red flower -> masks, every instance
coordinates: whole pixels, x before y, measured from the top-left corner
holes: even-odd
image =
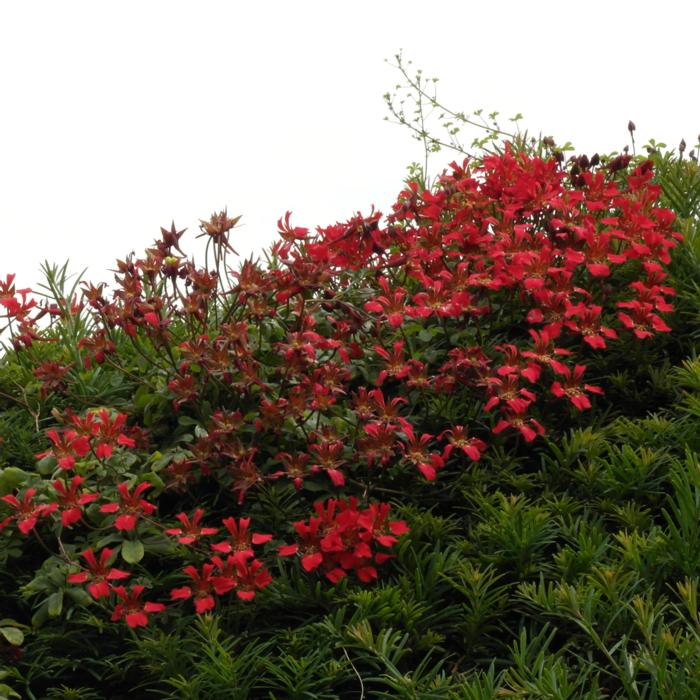
[[[214,564],[204,564],[201,573],[193,566],[186,566],[183,570],[193,581],[192,586],[186,586],[171,590],[171,600],[189,599],[194,596],[195,611],[200,614],[213,609],[215,605],[214,592],[219,595],[223,595],[233,589],[236,585],[236,580],[225,576],[212,576],[215,569]]]
[[[76,457],[83,457],[90,451],[90,445],[88,439],[84,436],[79,436],[77,432],[73,430],[67,430],[60,434],[54,430],[47,430],[46,435],[54,444],[53,448],[40,453],[36,455],[36,459],[41,459],[47,456],[52,455],[57,459],[59,468],[69,470],[75,465]]]
[[[537,364],[533,362],[529,362],[523,363],[521,359],[524,355],[515,345],[507,344],[495,348],[504,354],[504,364],[499,367],[496,372],[498,376],[504,376],[512,374],[519,375],[525,377],[529,382],[534,383],[539,379],[541,372],[541,367]]]
[[[292,455],[286,452],[281,452],[276,455],[276,459],[283,463],[284,470],[275,472],[269,475],[268,478],[275,479],[281,476],[286,476],[292,480],[296,491],[300,488],[306,475],[309,473],[308,464],[311,456],[305,453],[299,453]]]
[[[310,445],[311,460],[310,471],[313,473],[322,470],[326,472],[331,480],[334,486],[341,487],[345,484],[345,478],[343,473],[339,468],[346,462],[341,458],[344,447],[342,442],[336,440],[328,442],[324,441],[319,444]]]
[[[254,454],[256,450],[253,447],[244,458],[237,461],[231,468],[234,477],[232,489],[234,493],[238,496],[237,501],[239,505],[243,503],[248,490],[257,484],[262,482],[263,478],[256,466],[253,460]]]
[[[366,395],[369,401],[367,405],[372,417],[376,417],[380,425],[394,426],[403,429],[410,425],[399,413],[399,408],[401,404],[407,403],[407,399],[399,396],[393,398],[387,403],[383,393],[379,387],[368,392]],[[358,391],[358,400],[362,401],[364,397]]]
[[[89,593],[95,599],[110,596],[110,586],[109,581],[125,579],[131,574],[109,566],[108,562],[114,551],[105,547],[99,555],[99,562],[96,558],[91,547],[80,554],[88,564],[88,570],[68,575],[67,580],[71,583],[83,583],[90,581],[87,587]]]
[[[487,377],[482,383],[486,385],[490,397],[485,404],[484,410],[489,411],[496,406],[503,402],[508,409],[518,412],[526,410],[530,403],[534,401],[536,397],[534,393],[518,386],[518,376],[514,374],[507,374],[502,379],[498,377]]]
[[[396,429],[385,424],[371,423],[364,426],[366,437],[360,439],[357,444],[358,450],[371,467],[376,462],[382,464],[386,464],[394,454],[396,443]]]
[[[238,557],[235,561],[235,565],[237,570],[236,583],[236,594],[238,598],[248,601],[254,598],[258,590],[261,590],[272,582],[272,577],[267,569],[264,568],[261,562],[255,559],[249,562],[243,557]]]
[[[549,332],[545,330],[538,331],[530,328],[528,331],[534,342],[532,350],[521,351],[522,356],[550,366],[556,371],[556,367],[564,367],[564,365],[556,359],[557,355],[562,356],[573,355],[571,351],[561,348],[554,347],[554,341],[558,334]]]
[[[272,535],[267,534],[251,533],[247,530],[250,524],[250,518],[242,518],[237,522],[232,516],[223,520],[222,522],[230,534],[230,538],[228,540],[212,545],[211,549],[218,552],[227,553],[235,552],[240,553],[246,556],[253,556],[253,550],[251,545],[258,545],[266,543],[272,539]]]
[[[640,339],[644,339],[650,337],[656,332],[669,332],[671,329],[657,314],[653,313],[654,307],[652,304],[643,303],[638,301],[632,301],[618,303],[619,307],[629,308],[630,314],[618,311],[618,317],[623,324],[629,329],[633,331],[634,335]]]
[[[185,513],[180,513],[175,516],[181,523],[183,527],[166,529],[165,533],[178,537],[178,542],[187,545],[192,544],[197,541],[200,537],[218,533],[218,528],[204,527],[200,526],[201,519],[204,514],[204,509],[196,509],[194,513],[191,521]]]
[[[0,522],[0,530],[7,526],[10,521],[14,519],[20,532],[25,535],[32,531],[36,525],[39,518],[47,516],[58,508],[58,503],[44,504],[38,504],[34,503],[33,498],[36,493],[36,489],[28,488],[24,493],[20,500],[15,496],[10,494],[3,496],[0,500],[8,503],[15,513]]]
[[[406,310],[405,304],[406,290],[400,287],[392,289],[385,277],[381,277],[378,281],[384,293],[376,298],[365,303],[364,310],[383,314],[391,327],[396,328],[400,327],[403,323]]]
[[[139,518],[143,515],[150,515],[156,510],[156,506],[140,498],[141,494],[152,486],[149,482],[143,482],[139,483],[131,494],[129,490],[128,484],[125,482],[118,485],[120,502],[106,504],[100,507],[100,512],[105,513],[119,513],[114,524],[117,529],[123,531],[129,531],[134,529]]]
[[[453,449],[456,448],[462,450],[468,457],[474,461],[479,460],[483,451],[486,449],[487,445],[481,440],[477,438],[468,438],[465,427],[458,424],[451,429],[443,431],[437,438],[443,441],[447,435],[449,444],[444,448],[443,455],[444,459],[448,459]]]
[[[111,456],[114,445],[133,448],[135,445],[135,441],[124,433],[124,428],[127,416],[118,412],[112,420],[107,409],[103,409],[97,414],[100,422],[96,426],[96,431],[93,433],[97,439],[98,443],[95,452],[96,456],[101,459]]]
[[[407,441],[400,444],[405,454],[406,459],[415,465],[427,480],[431,481],[436,479],[436,471],[444,466],[444,459],[437,453],[432,453],[427,450],[427,445],[435,436],[425,433],[419,438],[414,434],[413,429],[409,426],[405,426],[403,430],[406,435]]]
[[[604,394],[603,390],[599,387],[586,384],[581,385],[581,379],[586,367],[582,365],[576,365],[572,373],[571,368],[565,366],[564,370],[557,373],[564,377],[564,382],[555,381],[552,385],[550,391],[558,398],[565,397],[569,399],[574,406],[580,410],[584,410],[591,407],[590,401],[584,392],[586,391],[598,394]]]
[[[69,486],[62,480],[58,479],[52,482],[53,487],[58,495],[58,504],[61,510],[61,519],[63,527],[70,527],[81,519],[82,511],[82,506],[94,501],[99,498],[99,494],[84,492],[79,492],[79,488],[84,481],[83,477],[77,475],[72,478]]]
[[[617,333],[612,329],[602,325],[600,317],[602,307],[594,305],[587,306],[580,302],[579,304],[571,305],[567,310],[565,315],[567,319],[563,324],[568,328],[582,334],[584,342],[596,349],[605,349],[606,345],[605,338],[612,339],[617,339]]]
[[[545,431],[543,426],[539,422],[532,418],[526,418],[525,415],[529,405],[524,405],[517,408],[505,408],[505,418],[501,418],[491,432],[497,434],[510,427],[517,429],[527,442],[531,442],[539,435],[544,435]]]
[[[404,520],[395,520],[389,521],[388,517],[391,509],[391,505],[387,503],[372,503],[358,516],[358,525],[366,529],[374,540],[383,546],[390,547],[396,544],[398,536],[408,533],[409,529]]]
[[[377,385],[381,385],[388,376],[398,379],[402,379],[408,375],[410,368],[404,357],[404,341],[395,341],[391,353],[378,345],[374,345],[374,351],[386,361],[387,368],[382,370],[379,375],[377,381]]]
[[[165,610],[165,605],[159,603],[145,602],[140,599],[145,586],[139,585],[134,585],[129,592],[125,587],[119,586],[113,587],[113,591],[122,602],[117,604],[110,620],[114,622],[125,619],[127,625],[132,628],[140,626],[144,626],[148,624],[148,614],[157,612],[161,612]]]
[[[287,556],[299,553],[301,556],[301,563],[305,571],[309,572],[317,568],[323,562],[323,555],[321,551],[321,540],[323,536],[323,532],[319,531],[321,523],[320,518],[310,518],[308,525],[302,521],[295,522],[293,525],[300,542],[299,544],[285,545],[278,547],[278,554],[281,556]]]

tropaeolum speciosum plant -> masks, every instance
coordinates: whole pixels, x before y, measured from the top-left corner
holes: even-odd
[[[42,301],[15,286],[12,274],[0,286],[0,303],[13,352],[33,373],[37,424],[45,429],[45,449],[36,454],[35,472],[19,471],[16,484],[0,501],[2,542],[31,554],[38,571],[59,570],[49,586],[26,586],[25,594],[49,595],[38,602],[36,620],[61,613],[56,591],[72,592],[71,605],[104,605],[112,619],[136,628],[183,605],[203,614],[221,605],[248,604],[293,565],[305,576],[370,584],[379,577],[408,526],[393,516],[385,495],[445,488],[497,441],[527,447],[548,431],[561,429],[605,396],[605,377],[594,375],[602,354],[666,331],[674,290],[665,283],[665,268],[677,239],[672,212],[659,206],[651,162],[579,157],[570,168],[558,157],[537,157],[508,146],[501,153],[449,166],[429,192],[409,180],[387,217],[375,212],[311,232],[282,218],[266,265],[248,259],[233,271],[231,233],[238,219],[219,212],[200,226],[208,245],[204,268],[196,267],[180,246],[184,231],[166,227],[145,256],[117,261],[116,288],[82,282],[82,294]]]

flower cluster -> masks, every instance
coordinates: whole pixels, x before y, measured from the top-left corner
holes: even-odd
[[[133,448],[136,440],[126,434],[126,414],[118,413],[112,417],[111,411],[104,409],[90,411],[81,416],[70,413],[65,417],[69,426],[60,432],[56,430],[47,430],[46,434],[52,443],[53,447],[36,455],[38,460],[50,456],[55,458],[60,469],[69,470],[75,466],[76,460],[84,457],[92,450],[98,459],[104,459],[111,456],[115,446]]]
[[[316,514],[307,521],[298,521],[293,524],[297,537],[296,543],[279,547],[278,551],[281,556],[299,555],[302,567],[307,573],[319,568],[329,580],[335,583],[353,571],[360,581],[368,582],[378,577],[374,564],[381,564],[391,557],[386,551],[376,551],[376,545],[389,549],[397,542],[397,536],[408,532],[408,527],[404,521],[388,519],[390,508],[389,504],[373,504],[364,510],[359,509],[357,499],[351,497],[346,500],[330,500],[325,503],[316,503],[314,507]]]

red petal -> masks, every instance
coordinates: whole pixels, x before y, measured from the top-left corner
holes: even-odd
[[[115,521],[115,526],[117,530],[124,531],[130,531],[134,529],[136,525],[137,520],[137,516],[130,514],[124,514],[117,517]]]
[[[268,542],[272,539],[273,535],[261,534],[253,534],[251,540],[253,544],[258,545],[263,544]]]
[[[171,590],[170,595],[171,599],[176,600],[185,599],[189,599],[192,594],[190,587],[184,586],[186,587],[176,588]]]
[[[165,604],[160,603],[146,602],[144,605],[145,612],[150,613],[163,612],[166,608]]]
[[[195,609],[198,614],[201,614],[208,611],[213,609],[215,606],[215,602],[213,596],[208,595],[203,597],[199,597],[195,599]]]
[[[144,612],[140,612],[127,613],[125,617],[126,622],[129,627],[133,628],[139,626],[145,626],[148,624],[148,620],[147,616]]]
[[[100,581],[88,585],[87,587],[88,591],[93,598],[97,600],[103,597],[108,597],[110,594],[110,588],[109,584],[104,581]]]
[[[359,579],[364,582],[367,583],[377,578],[377,570],[373,567],[363,567],[356,570],[356,573]]]
[[[334,469],[328,469],[326,470],[334,486],[338,487],[342,487],[345,483],[344,474],[338,470]]]
[[[114,580],[118,580],[128,578],[131,574],[115,568],[112,568],[107,574],[105,578],[109,581]]]
[[[18,522],[18,528],[20,532],[26,535],[35,527],[37,520],[36,516],[33,516]]]
[[[436,470],[431,466],[425,463],[418,464],[418,468],[425,478],[429,481],[435,480],[436,476]]]
[[[348,574],[341,568],[336,568],[329,571],[325,574],[328,579],[334,584],[337,584],[341,579]]]
[[[107,458],[111,456],[113,451],[111,446],[105,443],[100,443],[95,450],[95,454],[98,459],[102,459]]]
[[[309,572],[317,568],[321,564],[323,560],[323,556],[321,552],[316,552],[311,554],[306,555],[301,558],[302,566],[305,571]]]
[[[119,511],[119,504],[115,503],[107,503],[109,504],[102,505],[99,509],[101,513],[113,513]]]

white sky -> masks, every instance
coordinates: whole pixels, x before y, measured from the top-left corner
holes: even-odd
[[[691,147],[700,131],[700,97],[697,68],[700,6],[696,0],[662,2],[468,1],[389,0],[250,2],[123,0],[115,2],[0,0],[0,275],[16,271],[19,286],[34,285],[41,261],[70,262],[73,271],[89,265],[88,279],[112,279],[104,271],[133,249],[141,253],[171,220],[189,229],[183,241],[190,251],[199,220],[224,207],[244,217],[233,242],[241,254],[258,251],[274,239],[277,219],[289,208],[297,225],[324,226],[375,206],[386,213],[401,187],[408,163],[420,158],[422,150],[405,129],[386,123],[382,95],[396,85],[400,74],[383,62],[401,49],[426,76],[439,76],[439,95],[448,107],[467,112],[480,107],[509,117],[522,111],[526,128],[572,142],[583,152],[618,150],[627,142],[627,121],[636,121],[638,145],[651,137],[675,146],[683,136]],[[430,171],[439,171],[454,156],[446,152],[432,158]]]

